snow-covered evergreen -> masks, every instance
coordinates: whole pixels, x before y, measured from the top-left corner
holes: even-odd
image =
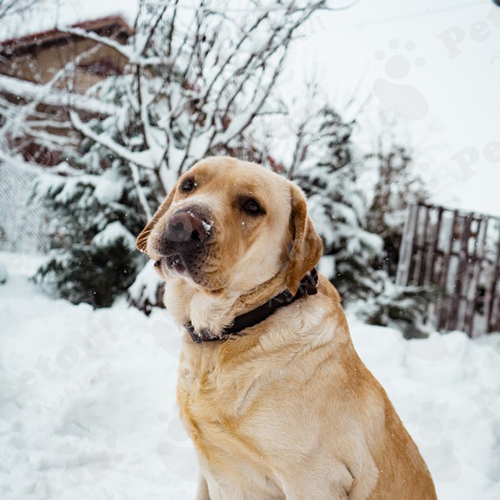
[[[68,299],[75,303],[86,302],[98,307],[110,305],[118,293],[126,291],[144,262],[143,258],[135,252],[135,235],[143,228],[144,218],[140,215],[138,193],[128,163],[101,145],[89,139],[83,139],[78,152],[68,151],[64,171],[70,175],[46,175],[39,178],[35,186],[35,198],[40,200],[50,216],[47,231],[50,237],[51,251],[46,262],[39,270],[36,277],[60,296]],[[122,140],[118,126],[121,116],[111,116],[102,121],[96,119],[88,125],[99,131],[104,131],[117,142]],[[154,176],[148,171],[141,171],[138,183],[144,196],[154,200],[155,187]],[[108,80],[98,89],[103,100],[113,100],[120,90],[119,82]]]
[[[373,221],[388,221],[403,208],[396,193],[392,205],[383,206],[379,186],[386,188],[386,170],[380,168],[373,201],[370,208],[365,184],[358,179],[365,167],[352,140],[355,124],[327,104],[312,103],[294,134],[295,148],[291,159],[269,154],[271,140],[264,132],[270,123],[283,123],[292,113],[276,92],[276,82],[282,71],[288,47],[299,27],[324,5],[324,1],[304,2],[266,3],[249,0],[256,8],[250,11],[211,9],[209,3],[200,0],[194,9],[176,9],[174,3],[143,2],[136,21],[136,33],[124,46],[110,39],[78,29],[70,29],[73,33],[111,46],[127,57],[129,64],[126,74],[110,78],[92,88],[84,98],[114,112],[85,122],[76,111],[70,112],[72,125],[83,137],[78,153],[67,153],[65,161],[55,169],[57,174],[41,179],[36,190],[52,219],[52,254],[36,276],[61,296],[76,302],[86,301],[96,306],[109,305],[118,294],[127,290],[130,302],[147,312],[160,301],[158,276],[133,249],[133,240],[173,186],[180,174],[201,158],[214,154],[228,154],[276,168],[298,183],[308,195],[310,213],[324,241],[325,255],[321,269],[335,284],[346,302],[385,294],[388,269],[381,271],[386,243],[379,235],[384,232]],[[392,181],[406,171],[404,166],[390,169]]]
[[[432,290],[419,287],[404,288],[394,286],[394,279],[407,204],[426,196],[418,178],[412,175],[411,166],[412,158],[404,147],[394,143],[389,135],[380,135],[376,152],[368,154],[361,150],[354,139],[357,125],[355,119],[348,119],[328,104],[314,107],[316,87],[310,86],[311,105],[306,107],[293,132],[295,145],[290,160],[285,162],[287,175],[299,184],[307,194],[310,214],[324,243],[324,255],[320,264],[320,271],[330,279],[338,290],[344,303],[368,323],[383,326],[397,326],[409,339],[427,334],[425,323],[428,302],[434,295]]]
[[[106,119],[84,122],[76,112],[71,113],[72,125],[85,137],[83,157],[69,156],[62,176],[53,177],[40,183],[36,191],[58,222],[59,227],[54,233],[54,245],[59,251],[38,274],[53,281],[63,296],[75,301],[85,300],[97,305],[107,304],[113,295],[130,285],[133,278],[138,277],[131,290],[130,301],[148,311],[157,293],[158,279],[146,268],[137,275],[143,265],[133,255],[127,234],[138,235],[143,221],[149,219],[181,173],[198,160],[212,154],[229,154],[266,164],[268,160],[266,147],[257,131],[260,118],[283,109],[274,89],[289,46],[297,30],[316,11],[324,6],[325,0],[311,2],[290,0],[278,3],[249,0],[250,10],[224,9],[222,5],[200,0],[189,9],[178,9],[176,2],[143,1],[136,22],[136,33],[125,46],[107,38],[78,29],[68,29],[73,33],[112,46],[129,60],[129,68],[125,75],[111,78],[91,89],[89,97],[117,110]],[[118,287],[112,287],[106,299],[90,300],[98,293],[89,268],[81,279],[76,276],[87,266],[75,263],[86,255],[89,266],[104,262],[111,282],[118,276],[127,275]],[[114,249],[123,258],[111,259],[105,257]],[[107,230],[108,224],[115,224],[113,232]],[[122,267],[113,267],[117,261]]]
[[[399,143],[386,134],[381,134],[376,151],[367,155],[366,162],[366,168],[376,172],[374,187],[367,218],[367,230],[382,236],[384,243],[384,250],[378,261],[377,266],[388,272],[394,278],[396,274],[404,225],[409,205],[427,199],[429,195],[421,178],[415,173],[413,154],[410,146]]]
[[[366,231],[367,203],[366,195],[357,180],[357,171],[359,167],[354,161],[352,138],[354,123],[345,121],[341,115],[331,107],[327,106],[319,110],[302,124],[302,130],[296,135],[307,134],[309,140],[303,141],[302,150],[298,155],[301,159],[300,163],[289,170],[291,176],[303,189],[307,194],[310,213],[316,227],[324,242],[324,261],[331,263],[328,267],[324,264],[322,270],[332,280],[344,299],[350,299],[364,297],[375,291],[375,285],[378,279],[370,263],[382,250],[382,240],[377,235]]]

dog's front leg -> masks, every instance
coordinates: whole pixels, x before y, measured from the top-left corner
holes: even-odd
[[[196,498],[196,500],[211,500],[209,495],[208,486],[206,480],[203,475],[200,474],[198,484],[198,488]]]
[[[285,485],[284,490],[286,500],[349,500],[349,495],[344,485],[337,483],[331,483],[319,480],[317,476],[306,477],[299,481],[292,484],[289,483]]]
[[[349,500],[349,495],[345,490],[341,491],[333,491],[327,488],[321,492],[317,491],[313,487],[310,492],[298,493],[294,492],[290,493],[286,493],[286,500],[311,500],[312,497],[316,500]]]
[[[282,489],[286,500],[347,500],[351,499],[366,500],[369,495],[361,495],[354,493],[354,478],[347,466],[334,458],[323,455],[319,452],[300,463],[292,463],[288,462],[280,466],[281,471],[276,474],[276,478]]]

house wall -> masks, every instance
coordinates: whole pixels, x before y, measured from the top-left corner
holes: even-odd
[[[4,54],[0,61],[0,73],[17,78],[35,83],[48,83],[58,71],[81,54],[88,52],[88,56],[83,57],[79,62],[76,71],[70,72],[67,77],[61,80],[55,87],[62,89],[69,89],[81,94],[85,93],[88,88],[110,75],[123,73],[127,62],[125,57],[112,48],[98,44],[92,40],[82,39],[76,39],[68,37],[57,42],[33,47],[27,52],[14,54],[10,56]]]

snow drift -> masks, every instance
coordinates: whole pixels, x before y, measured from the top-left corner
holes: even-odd
[[[6,284],[0,285],[0,328],[1,332],[0,371],[0,494],[1,500],[80,499],[152,499],[189,500],[195,497],[197,469],[194,451],[181,426],[175,406],[176,369],[180,345],[180,333],[164,310],[156,309],[147,317],[122,301],[111,308],[96,310],[87,305],[76,306],[61,300],[55,301],[43,295],[26,277],[36,269],[36,263],[20,256],[3,254],[0,258],[8,272]],[[436,484],[440,500],[497,500],[500,492],[500,335],[493,335],[472,341],[459,331],[446,335],[432,334],[429,339],[408,341],[396,330],[365,325],[351,318],[350,323],[353,338],[360,355],[385,388],[428,463]]]

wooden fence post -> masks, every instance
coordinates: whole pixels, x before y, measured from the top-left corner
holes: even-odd
[[[418,207],[415,203],[409,206],[409,212],[405,222],[400,253],[400,257],[397,271],[396,284],[402,286],[407,286],[408,282],[412,258],[414,240],[418,214]]]
[[[427,313],[427,321],[440,331],[463,330],[471,337],[480,333],[475,326],[475,321],[478,314],[478,300],[480,296],[480,285],[486,281],[484,304],[485,332],[500,330],[500,218],[460,211],[424,203],[410,206],[403,233],[396,283],[401,286],[406,286],[413,282],[419,285],[437,286],[441,293],[440,299],[430,304]],[[487,248],[491,238],[489,231],[494,221],[499,234],[495,236],[495,256],[488,255]]]

